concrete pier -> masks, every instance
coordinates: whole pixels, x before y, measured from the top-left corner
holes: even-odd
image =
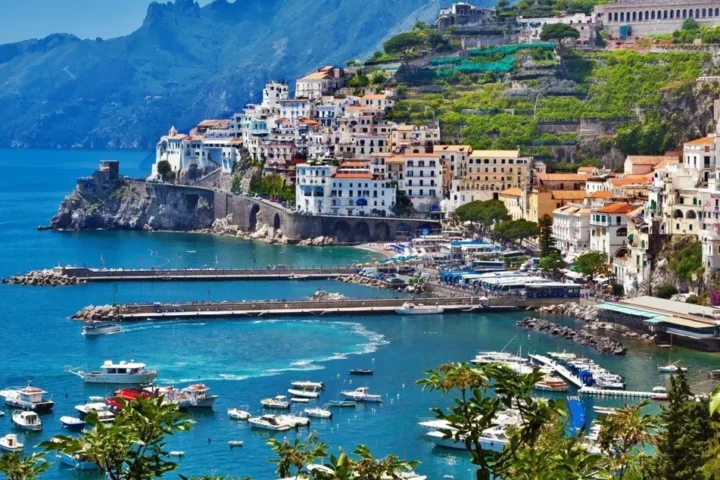
[[[110,307],[97,307],[102,309],[102,316],[98,318],[91,313],[91,318],[105,320],[128,321],[175,319],[244,318],[290,316],[310,316],[315,317],[345,315],[377,315],[392,314],[406,302],[443,307],[445,313],[492,313],[512,311],[545,305],[557,300],[552,299],[494,298],[482,302],[476,297],[424,297],[420,298],[386,299],[366,299],[279,301],[255,301],[208,303],[202,302],[180,303],[127,304]],[[79,311],[73,318],[82,318]]]

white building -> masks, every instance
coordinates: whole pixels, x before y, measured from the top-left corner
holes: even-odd
[[[628,233],[627,224],[627,214],[634,208],[626,203],[612,203],[601,208],[592,210],[590,220],[590,250],[599,251],[605,254],[608,262],[611,263],[615,257],[627,257],[628,252],[627,243],[627,237]]]
[[[325,66],[297,80],[295,94],[296,98],[317,99],[327,94],[331,94],[344,85],[344,73],[342,68],[329,66]]]
[[[575,13],[573,14],[559,14],[553,17],[525,18],[520,17],[516,19],[517,23],[521,30],[520,38],[522,42],[537,42],[541,41],[540,35],[544,26],[551,24],[566,24],[578,31],[579,35],[578,39],[574,40],[574,44],[590,45],[594,45],[597,26],[594,15],[587,15],[583,13]]]
[[[426,153],[418,151],[412,152],[406,151],[402,156],[404,177],[399,183],[400,187],[410,199],[416,211],[439,211],[440,202],[442,198],[442,168],[439,154],[433,153]]]
[[[334,215],[354,215],[389,214],[390,208],[394,206],[396,199],[396,188],[388,181],[371,173],[369,162],[355,161],[344,162],[337,168],[327,165],[299,164],[296,169],[296,206],[301,212],[305,212],[315,215],[327,214]]]
[[[584,252],[590,248],[590,219],[591,209],[580,204],[568,204],[553,211],[553,216],[552,235],[556,242],[556,247],[564,254],[578,254]]]

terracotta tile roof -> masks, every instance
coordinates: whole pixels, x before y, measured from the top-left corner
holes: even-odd
[[[452,152],[472,152],[472,147],[469,145],[434,145],[434,152],[438,153],[439,152],[449,151]]]
[[[639,178],[616,178],[610,179],[611,185],[616,186],[636,185],[649,184],[653,181],[649,178],[635,175],[637,176],[632,177],[641,177]]]
[[[167,139],[172,140],[182,140],[189,136],[179,133],[171,136],[167,136]]]
[[[536,175],[538,179],[544,182],[549,181],[585,181],[587,178],[587,176],[583,174],[577,174],[555,173],[541,173]]]
[[[354,161],[346,161],[341,163],[340,166],[341,168],[350,167],[366,167],[370,164],[368,162],[356,160]]]
[[[400,163],[400,164],[404,163],[404,157],[400,156],[393,156],[391,157],[386,159],[386,163]]]
[[[586,194],[585,190],[552,190],[551,193],[553,199],[560,200],[582,200],[585,198]]]
[[[523,191],[519,188],[509,188],[500,192],[500,195],[513,196],[521,196]]]
[[[586,166],[582,167],[579,167],[577,171],[578,174],[585,173],[592,173],[595,169],[596,171],[596,167]]]
[[[372,179],[373,175],[370,173],[337,173],[333,175],[332,174],[332,178],[345,179]]]
[[[612,197],[612,192],[607,190],[601,190],[603,191],[598,191],[594,192],[589,195],[588,194],[588,198],[599,198],[608,199]]]
[[[668,158],[668,157],[660,155],[656,156],[644,155],[629,155],[627,158],[631,164],[636,165],[649,165],[654,166],[659,164]]]
[[[385,100],[389,97],[388,96],[387,94],[368,94],[361,97],[361,99],[366,100]]]
[[[233,121],[229,119],[206,119],[199,123],[196,127],[202,127],[215,128],[229,126]]]
[[[715,139],[713,138],[715,137],[703,137],[698,139],[684,143],[684,145],[704,145],[713,144]]]
[[[627,213],[633,210],[633,207],[626,203],[612,203],[601,208],[595,211],[601,213],[607,213],[614,214],[618,213],[623,214]]]

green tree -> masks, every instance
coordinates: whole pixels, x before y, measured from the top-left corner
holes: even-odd
[[[552,229],[553,219],[550,215],[546,214],[540,218],[538,223],[539,233],[540,254],[541,258],[548,256],[556,250],[555,245],[555,240],[552,234]]]
[[[397,216],[408,216],[414,212],[414,208],[410,199],[405,193],[404,191],[398,190],[396,194],[396,203],[390,206],[390,210]]]
[[[674,295],[678,293],[676,286],[672,284],[664,284],[656,289],[654,296],[658,298],[669,299]]]
[[[157,172],[159,176],[160,176],[162,180],[167,181],[171,179],[174,175],[171,164],[166,160],[160,160],[157,165]]]
[[[367,87],[370,83],[370,79],[364,74],[359,71],[348,81],[348,86],[355,89]]]
[[[493,230],[493,235],[501,240],[515,242],[524,240],[538,236],[539,230],[538,225],[534,222],[529,221],[522,219],[518,220],[506,220],[495,224]]]
[[[285,478],[298,475],[301,469],[307,465],[312,463],[317,459],[327,456],[327,444],[320,441],[315,432],[311,432],[303,441],[297,438],[291,443],[287,438],[281,442],[275,439],[270,439],[267,443],[272,449],[278,458],[270,460],[277,465],[276,472],[280,478]],[[295,472],[291,472],[294,466]]]
[[[366,480],[381,480],[391,478],[401,478],[396,475],[400,472],[410,470],[417,466],[419,462],[413,461],[402,461],[397,455],[391,454],[381,459],[375,459],[369,449],[363,445],[358,445],[353,453],[361,458],[353,462],[353,469],[356,477]]]
[[[617,148],[627,155],[659,155],[664,153],[671,145],[673,141],[671,128],[663,122],[657,114],[651,113],[646,116],[642,123],[634,123],[623,126],[617,128],[615,138],[615,144]]]
[[[509,6],[510,8],[510,1],[508,0],[498,0],[496,7],[499,10],[503,10],[508,8]]]
[[[603,275],[607,275],[608,271],[606,260],[606,256],[604,253],[596,251],[590,251],[577,257],[574,262],[574,266],[576,271],[586,276],[589,280],[593,280],[598,276]]]
[[[165,447],[165,438],[177,432],[189,430],[193,422],[172,403],[164,403],[164,397],[146,399],[139,398],[131,402],[123,402],[114,422],[108,425],[99,421],[96,413],[89,414],[87,420],[93,429],[85,431],[80,437],[57,436],[41,445],[47,450],[61,451],[70,454],[79,454],[92,460],[104,471],[109,480],[149,480],[176,469],[178,465],[168,459]]]
[[[231,192],[236,194],[240,193],[241,189],[241,181],[239,176],[237,175],[233,175],[231,182]]]
[[[697,399],[693,396],[684,373],[680,372],[671,378],[671,386],[668,391],[668,405],[662,408],[661,417],[663,428],[656,439],[656,452],[652,464],[652,473],[649,478],[676,480],[688,480],[703,479],[707,443],[712,439],[713,434],[709,411],[709,399]]]
[[[579,38],[579,32],[574,28],[568,25],[561,23],[555,24],[546,24],[541,31],[540,38],[544,41],[556,40],[561,47],[565,39],[575,39]]]
[[[652,443],[654,432],[659,425],[658,418],[653,415],[643,415],[641,410],[649,404],[648,399],[635,406],[627,406],[616,410],[615,414],[606,416],[599,419],[601,430],[598,438],[601,449],[607,452],[613,452],[610,470],[616,472],[616,476],[621,479],[626,478],[646,478],[649,458],[646,452],[646,447]]]
[[[532,373],[520,374],[502,365],[494,364],[472,366],[467,363],[448,363],[426,373],[426,377],[417,381],[424,390],[439,391],[445,394],[452,393],[457,395],[452,406],[445,411],[437,408],[432,409],[438,419],[447,420],[454,430],[443,431],[445,437],[463,443],[470,454],[472,463],[478,467],[476,475],[477,480],[489,480],[494,477],[502,478],[510,467],[517,452],[525,446],[534,444],[538,438],[543,426],[557,415],[563,415],[562,400],[539,401],[532,394],[534,386],[543,377],[538,368],[534,369]],[[481,440],[483,432],[496,425],[498,415],[510,408],[516,408],[524,420],[514,433],[508,445],[499,454],[483,448]]]
[[[404,57],[408,56],[410,52],[423,46],[424,42],[423,36],[416,31],[411,31],[398,34],[386,41],[383,45],[385,52],[389,54],[400,54]]]
[[[504,204],[498,200],[490,200],[486,201],[477,201],[468,203],[457,208],[456,213],[461,222],[469,221],[479,223],[486,230],[490,229],[495,223],[509,219],[508,211]]]
[[[552,252],[547,256],[541,258],[539,264],[540,269],[545,272],[549,274],[554,278],[558,278],[560,270],[565,267],[565,262],[562,257],[560,253],[556,252]]]
[[[370,83],[374,85],[383,85],[388,81],[388,77],[384,72],[380,71],[377,71],[373,72],[370,78]]]
[[[684,30],[697,30],[700,28],[698,23],[697,22],[694,18],[688,18],[683,21],[683,23],[681,29]]]
[[[50,467],[49,463],[45,461],[42,455],[37,453],[27,456],[23,456],[23,454],[18,452],[12,453],[5,453],[0,456],[0,472],[9,480],[33,480],[37,478]]]

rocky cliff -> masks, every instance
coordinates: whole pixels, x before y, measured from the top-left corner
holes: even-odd
[[[210,228],[214,220],[213,192],[196,189],[186,189],[180,190],[164,184],[146,184],[124,180],[117,180],[97,189],[84,189],[79,185],[73,193],[65,198],[61,204],[56,215],[52,218],[49,228],[68,230],[108,229],[157,230],[196,230]]]

